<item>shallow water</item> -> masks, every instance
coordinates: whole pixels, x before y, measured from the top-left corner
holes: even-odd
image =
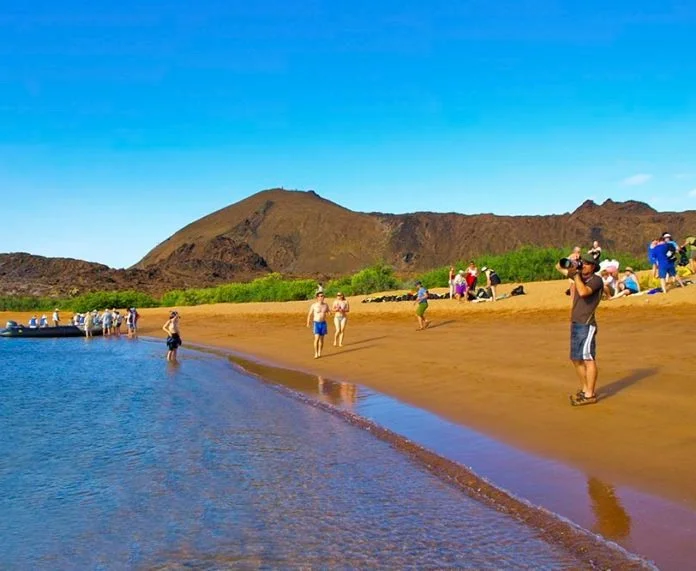
[[[449,422],[427,411],[410,406],[395,399],[355,384],[290,370],[253,360],[248,356],[234,355],[230,359],[243,369],[264,379],[375,422],[443,457],[450,459],[495,483],[497,487],[510,491],[514,496],[528,500],[576,523],[608,540],[619,544],[629,551],[656,562],[663,569],[690,569],[696,556],[696,513],[687,506],[640,492],[625,486],[618,486],[555,461],[518,450],[469,428]]]
[[[0,569],[34,569],[198,567],[211,568],[331,567],[336,568],[578,568],[580,563],[559,547],[544,542],[534,530],[471,499],[380,440],[333,415],[286,396],[241,372],[227,360],[187,351],[182,365],[173,368],[164,362],[162,344],[122,339],[76,339],[28,340],[1,339],[0,430],[0,538]]]

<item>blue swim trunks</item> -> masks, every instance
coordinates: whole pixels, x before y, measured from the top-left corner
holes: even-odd
[[[596,335],[597,329],[596,325],[583,324],[575,323],[571,323],[570,350],[570,359],[574,361],[596,360]]]
[[[314,329],[313,327],[314,335],[318,335],[323,336],[327,335],[328,330],[326,321],[320,322],[313,321]]]

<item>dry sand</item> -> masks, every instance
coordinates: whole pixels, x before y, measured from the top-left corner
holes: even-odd
[[[583,407],[570,407],[568,397],[579,386],[568,358],[569,298],[564,295],[566,281],[525,284],[527,295],[489,303],[461,303],[451,300],[432,300],[428,313],[433,325],[426,331],[417,332],[413,303],[405,302],[361,304],[361,297],[350,298],[351,310],[343,349],[331,346],[334,325],[330,325],[324,357],[313,360],[312,335],[305,325],[309,302],[226,304],[179,308],[183,341],[224,348],[327,378],[355,382],[481,431],[523,449],[561,460],[613,485],[625,484],[696,508],[696,375],[693,371],[693,323],[696,316],[696,286],[672,290],[666,295],[638,296],[602,303],[598,312],[599,403]],[[141,334],[165,337],[161,328],[169,309],[141,309]],[[509,292],[513,286],[501,286],[500,293]],[[27,314],[15,315],[25,321]],[[0,314],[3,321],[11,315]]]

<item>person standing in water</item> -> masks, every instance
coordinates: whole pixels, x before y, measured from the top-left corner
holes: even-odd
[[[168,350],[167,355],[167,361],[172,362],[177,362],[177,350],[182,344],[180,333],[179,323],[180,317],[177,311],[173,311],[169,314],[169,318],[162,328],[168,335],[166,342]]]
[[[350,310],[349,303],[341,292],[337,293],[337,298],[334,302],[331,310],[334,314],[335,335],[333,345],[335,346],[342,347],[345,330],[347,323],[347,317]]]
[[[326,320],[327,315],[331,312],[328,305],[325,301],[325,294],[319,291],[316,295],[316,301],[310,307],[307,317],[307,328],[313,321],[314,345],[314,359],[320,358],[324,343],[324,338],[328,331]]]

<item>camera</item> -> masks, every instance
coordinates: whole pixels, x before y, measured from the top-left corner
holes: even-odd
[[[564,269],[576,268],[577,270],[581,269],[583,265],[583,261],[579,259],[575,260],[570,258],[561,258],[559,261],[559,266]]]

